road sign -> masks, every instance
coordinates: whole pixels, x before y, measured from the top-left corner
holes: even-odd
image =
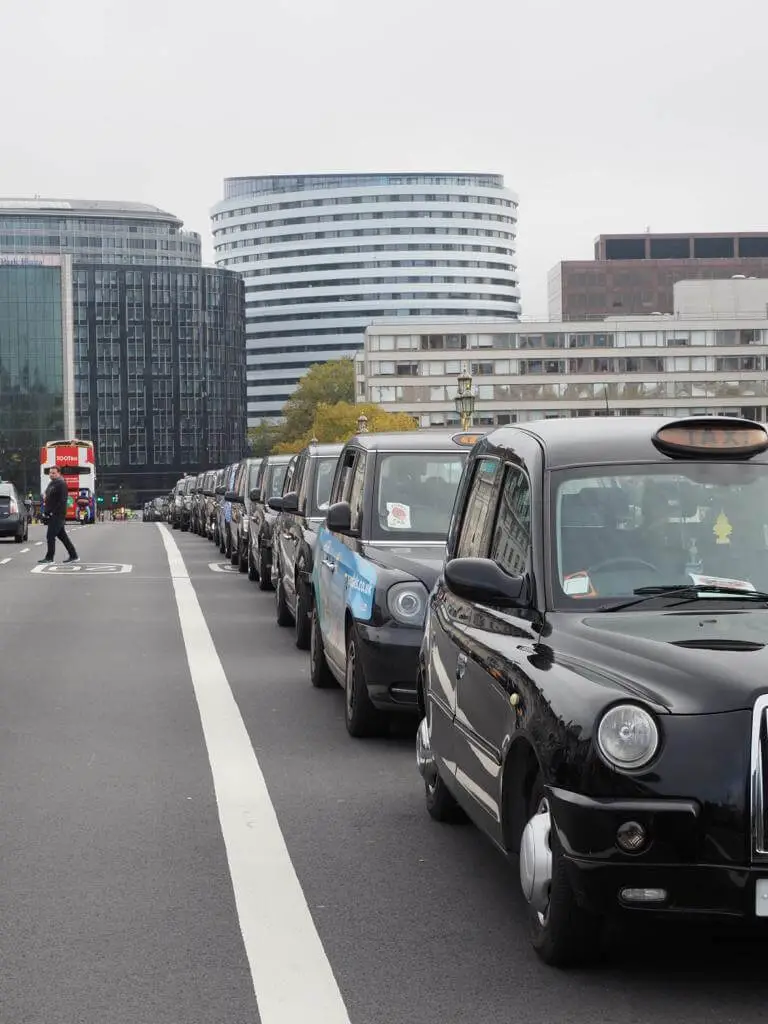
[[[31,571],[33,573],[59,576],[76,574],[92,576],[99,574],[103,575],[110,574],[124,574],[132,572],[133,565],[120,563],[85,563],[63,564],[52,563],[35,566]]]

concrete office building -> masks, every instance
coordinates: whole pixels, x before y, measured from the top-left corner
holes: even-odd
[[[423,428],[459,424],[453,400],[458,372],[466,367],[472,375],[477,397],[474,424],[487,427],[544,418],[603,415],[643,415],[678,416],[718,413],[768,420],[768,310],[757,315],[744,311],[761,297],[737,294],[739,286],[754,286],[752,281],[732,281],[722,295],[713,296],[710,282],[689,282],[677,286],[679,306],[687,311],[656,317],[607,318],[601,321],[520,323],[477,321],[473,323],[402,325],[395,322],[372,325],[366,330],[364,350],[357,358],[358,400],[380,402],[389,410],[406,412],[416,417]]]
[[[288,175],[227,178],[224,184],[224,199],[212,209],[212,224],[216,265],[240,272],[246,283],[249,425],[278,416],[303,374],[313,365],[353,354],[362,348],[364,328],[378,318],[416,319],[445,316],[454,320],[517,317],[520,309],[516,262],[517,199],[499,175],[470,173],[386,173],[376,174]]]
[[[594,260],[560,262],[550,272],[548,282],[548,311],[550,319],[568,321],[600,318],[611,315],[634,316],[673,312],[673,287],[678,281],[698,279],[728,279],[735,275],[761,278],[768,277],[768,232],[748,233],[602,235],[595,242]]]

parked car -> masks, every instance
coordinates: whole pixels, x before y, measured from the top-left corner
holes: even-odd
[[[254,486],[251,492],[251,519],[248,538],[248,573],[250,581],[258,581],[261,590],[271,589],[273,526],[278,514],[268,506],[268,498],[282,495],[286,474],[293,457],[286,455],[270,455],[263,458],[258,468]]]
[[[278,514],[273,527],[273,549],[272,580],[276,596],[276,616],[278,625],[287,627],[294,624],[296,632],[296,645],[301,649],[309,648],[310,632],[311,582],[315,544],[318,530],[327,511],[336,464],[343,446],[339,444],[311,444],[302,450],[286,474],[282,496],[268,498],[268,506]]]
[[[15,544],[28,540],[29,523],[31,518],[29,508],[25,501],[20,495],[13,484],[3,480],[0,484],[0,537],[13,537]]]
[[[480,435],[453,431],[418,431],[398,433],[361,434],[348,441],[339,460],[326,520],[320,527],[314,564],[311,610],[311,680],[314,686],[327,686],[336,681],[345,688],[345,722],[351,736],[373,736],[387,728],[391,712],[417,713],[418,659],[428,595],[442,565],[451,512],[467,453]]]
[[[760,922],[768,915],[768,436],[764,425],[742,419],[711,416],[674,421],[652,418],[556,419],[497,429],[474,448],[459,490],[443,569],[429,599],[420,660],[417,762],[424,779],[427,810],[438,821],[468,815],[505,854],[519,853],[520,885],[528,905],[529,933],[535,951],[549,964],[566,965],[598,956],[605,922],[613,918],[666,925],[678,919]]]
[[[228,560],[231,556],[232,550],[232,539],[230,531],[230,526],[232,511],[232,504],[228,497],[234,486],[235,479],[240,463],[236,462],[226,467],[223,483],[218,489],[220,500],[218,508],[218,522],[219,550]]]
[[[248,539],[252,506],[251,491],[255,485],[261,461],[261,458],[245,458],[240,461],[236,472],[232,489],[225,497],[231,502],[230,533],[230,558],[232,564],[238,566],[240,572],[246,572],[248,567]]]

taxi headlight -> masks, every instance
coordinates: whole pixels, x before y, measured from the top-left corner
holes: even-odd
[[[396,584],[390,588],[387,594],[387,604],[389,611],[393,618],[404,625],[420,627],[424,624],[428,595],[426,588],[420,582],[414,581]]]
[[[651,714],[639,706],[630,704],[622,704],[610,708],[601,718],[597,733],[597,743],[602,754],[610,764],[622,769],[634,769],[642,767],[649,763],[655,755],[659,746],[659,730],[655,721]]]

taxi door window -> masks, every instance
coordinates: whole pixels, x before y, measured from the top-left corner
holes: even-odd
[[[296,469],[296,460],[293,460],[289,465],[283,484],[282,494],[286,494],[291,491],[295,477]]]
[[[365,481],[367,458],[365,452],[360,452],[355,465],[351,483],[349,502],[351,510],[351,529],[360,531],[362,524]]]
[[[356,457],[358,453],[356,449],[351,449],[345,453],[344,457],[340,463],[338,472],[334,484],[333,493],[331,497],[331,503],[343,501],[349,501],[355,461]]]
[[[506,472],[491,547],[490,557],[506,572],[511,575],[524,574],[528,566],[531,545],[530,484],[524,473],[516,467],[509,466]]]
[[[495,506],[495,495],[497,481],[500,475],[500,464],[497,458],[482,458],[476,460],[455,557],[486,557],[489,541],[488,536]]]

